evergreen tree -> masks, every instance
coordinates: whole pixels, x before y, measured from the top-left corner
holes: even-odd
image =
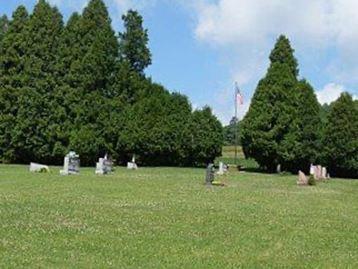
[[[63,138],[66,148],[77,151],[81,155],[82,165],[92,164],[98,157],[106,152],[113,152],[112,147],[107,142],[104,136],[119,136],[113,133],[113,127],[107,129],[108,124],[113,118],[114,111],[118,111],[119,103],[113,104],[117,100],[112,93],[112,85],[115,78],[118,59],[119,44],[111,26],[111,21],[105,4],[100,0],[91,0],[80,17],[76,12],[71,16],[63,32],[59,51],[58,72],[63,78],[58,87],[57,96],[63,107],[64,114],[67,118],[63,133],[67,133]],[[58,115],[62,117],[63,113]]]
[[[19,99],[19,109],[15,129],[17,135],[13,138],[19,151],[21,160],[25,162],[34,161],[51,161],[54,157],[54,149],[57,139],[57,130],[60,123],[53,120],[54,108],[58,108],[54,98],[54,93],[57,83],[56,69],[59,41],[63,27],[62,17],[56,8],[52,8],[45,0],[39,0],[34,9],[24,33],[27,43],[26,53],[24,58],[25,64],[23,73],[24,79],[24,87]]]
[[[259,163],[261,167],[269,171],[275,171],[277,165],[281,164],[284,169],[291,169],[292,165],[296,157],[294,153],[295,145],[298,138],[297,105],[298,100],[297,89],[297,77],[298,72],[297,63],[293,55],[293,50],[290,45],[289,41],[285,36],[280,36],[270,56],[271,64],[265,77],[260,81],[254,94],[250,108],[242,123],[241,129],[242,133],[241,139],[245,156],[254,159]]]
[[[230,121],[229,125],[224,127],[224,140],[226,145],[235,145],[236,141],[236,137],[235,133],[237,130],[237,139],[238,144],[241,144],[240,139],[240,124],[237,118],[235,117],[233,117]]]
[[[283,35],[281,35],[278,39],[273,50],[272,51],[269,58],[270,58],[271,64],[277,63],[282,64],[287,66],[291,72],[293,76],[297,77],[299,74],[298,64],[296,59],[294,56],[294,50],[291,46],[289,41],[288,38]]]
[[[222,151],[223,141],[223,130],[222,126],[220,122],[212,113],[211,109],[209,107],[205,107],[201,110],[197,110],[193,112],[191,126],[190,128],[192,136],[192,151],[190,155],[192,159],[191,161],[193,165],[206,165],[214,161],[216,157],[221,155]]]
[[[82,51],[81,33],[80,30],[81,16],[77,13],[73,13],[69,19],[62,33],[60,40],[58,56],[58,64],[56,72],[57,72],[61,79],[59,81],[60,86],[66,85],[72,88],[75,88],[79,86],[79,79],[77,78],[78,74],[76,72],[84,54]]]
[[[188,160],[190,140],[190,133],[189,126],[191,114],[191,108],[186,98],[178,94],[171,94],[161,86],[153,83],[146,88],[147,97],[141,99],[131,106],[127,106],[123,114],[122,122],[122,131],[118,140],[117,151],[123,153],[121,157],[123,161],[128,161],[132,154],[137,154],[139,163],[149,165],[183,165],[188,164]]]
[[[139,163],[149,165],[196,165],[211,161],[220,154],[223,136],[221,124],[208,108],[192,113],[192,109],[186,97],[176,93],[172,93],[144,76],[144,68],[150,64],[150,53],[147,47],[148,40],[147,31],[143,29],[141,16],[132,10],[124,17],[126,30],[121,36],[121,48],[112,28],[106,7],[101,0],[91,0],[81,15],[74,13],[64,28],[61,15],[56,8],[52,8],[45,0],[39,0],[29,18],[24,6],[17,9],[0,46],[0,152],[2,161],[27,163],[31,161],[62,165],[63,156],[70,150],[75,150],[81,155],[81,165],[93,165],[99,156],[109,153],[119,162],[124,163],[136,153]]]
[[[326,102],[325,104],[321,105],[320,110],[320,117],[323,124],[324,125],[326,125],[328,121],[327,117],[330,110],[330,104],[329,106]]]
[[[132,70],[140,74],[143,74],[145,68],[151,64],[151,54],[148,45],[149,38],[148,37],[148,33],[146,29],[143,29],[143,19],[137,11],[129,10],[127,14],[122,16],[124,22],[125,32],[119,34],[120,40],[120,51],[122,60],[128,62]]]
[[[27,48],[27,43],[25,35],[26,28],[28,24],[28,14],[26,8],[23,6],[19,6],[13,14],[12,19],[2,41],[0,48],[0,155],[1,160],[5,162],[15,161],[17,158],[14,136],[18,135],[15,131],[14,124],[16,121],[19,108],[18,99],[22,93],[22,89],[25,84],[24,82],[25,78],[24,72],[25,64],[25,59]]]
[[[73,70],[74,75],[78,76],[79,80],[79,86],[86,92],[99,91],[105,96],[109,90],[111,83],[110,83],[115,74],[116,61],[118,57],[119,45],[116,37],[111,25],[111,20],[109,17],[108,11],[102,0],[91,0],[88,5],[84,10],[80,23],[80,41],[81,47],[80,64],[74,64],[74,66],[79,67]]]
[[[352,96],[347,93],[343,93],[338,100],[331,104],[331,109],[328,115],[328,122],[325,129],[324,142],[324,149],[326,164],[332,176],[336,176],[343,177],[358,178],[358,110],[353,101]]]
[[[6,15],[4,15],[0,17],[0,44],[1,42],[3,38],[3,37],[7,31],[9,26],[9,21]]]
[[[321,110],[321,107],[310,84],[307,81],[303,80],[298,83],[297,89],[298,91],[298,111],[297,115],[298,121],[298,138],[296,142],[295,158],[294,165],[292,168],[295,172],[299,170],[305,171],[307,174],[311,163],[316,163],[319,161],[321,148],[322,123],[320,114]]]

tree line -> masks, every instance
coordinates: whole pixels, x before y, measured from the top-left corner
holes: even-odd
[[[187,97],[177,93],[172,93],[145,75],[145,70],[151,63],[152,56],[148,47],[148,32],[143,27],[143,19],[137,11],[130,10],[123,17],[124,31],[118,34],[111,28],[111,21],[106,7],[102,0],[91,0],[81,14],[74,13],[65,24],[59,10],[43,0],[39,0],[30,15],[24,6],[19,6],[10,20],[6,16],[0,17],[0,157],[2,162],[11,163],[27,163],[31,161],[61,165],[64,155],[71,149],[80,154],[82,165],[93,165],[99,156],[109,153],[119,163],[126,163],[134,153],[141,165],[172,165],[183,166],[202,165],[212,161],[220,155],[223,141],[222,126],[209,107],[193,111]]]
[[[307,173],[311,163],[320,163],[327,166],[331,175],[343,177],[358,178],[358,106],[350,94],[344,93],[334,102],[329,106],[322,107],[318,102],[312,86],[304,79],[299,79],[299,72],[297,60],[294,56],[294,51],[288,39],[284,36],[280,36],[270,55],[270,65],[264,78],[259,81],[248,112],[240,124],[241,142],[246,157],[255,159],[263,169],[273,172],[279,164],[283,170],[294,172],[301,170]]]

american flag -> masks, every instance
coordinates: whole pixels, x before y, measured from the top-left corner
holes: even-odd
[[[235,83],[235,95],[236,101],[238,105],[243,105],[244,101],[243,95],[242,94],[237,83]]]

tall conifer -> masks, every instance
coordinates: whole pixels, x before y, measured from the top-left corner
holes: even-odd
[[[5,15],[4,15],[0,17],[0,44],[3,37],[7,31],[9,26],[9,21],[7,16]]]
[[[124,22],[125,31],[119,34],[120,40],[120,48],[121,58],[128,63],[132,70],[140,74],[143,74],[145,68],[151,64],[151,54],[148,45],[149,40],[148,35],[148,30],[143,28],[143,19],[138,12],[133,10],[129,10],[126,15],[123,15],[122,18]]]
[[[19,99],[19,104],[20,108],[18,113],[16,131],[21,135],[14,138],[21,148],[21,159],[25,161],[41,161],[53,159],[54,149],[56,142],[56,135],[59,123],[55,122],[53,116],[53,109],[57,107],[53,97],[57,79],[56,70],[59,40],[63,27],[62,17],[56,8],[52,8],[45,0],[39,0],[35,7],[25,30],[25,36],[28,43],[26,49],[24,74],[25,78],[23,91]]]
[[[317,163],[320,161],[321,153],[322,128],[321,111],[321,107],[319,103],[312,87],[306,80],[302,80],[297,84],[298,95],[297,112],[298,134],[295,149],[295,160],[293,163],[292,170],[296,171],[300,170],[308,172],[311,163]]]
[[[293,55],[293,50],[288,39],[284,36],[280,36],[278,39],[270,57],[271,63],[266,75],[259,83],[256,90],[249,110],[243,121],[241,128],[242,132],[242,144],[246,157],[254,158],[259,163],[261,167],[273,172],[280,163],[285,169],[289,169],[296,156],[295,157],[294,151],[298,133],[297,126],[297,119],[296,115],[298,98],[297,93],[297,75],[298,73],[297,62]]]
[[[331,104],[331,108],[328,115],[328,122],[325,128],[324,145],[325,160],[329,170],[333,176],[337,176],[354,178],[358,178],[358,108],[356,107],[351,95],[347,93],[343,93],[338,100]]]
[[[26,77],[24,73],[26,53],[27,53],[26,28],[28,25],[28,12],[24,6],[19,6],[13,14],[12,19],[4,36],[0,48],[0,157],[5,162],[17,161],[16,144],[16,140],[13,138],[20,134],[16,130],[15,123],[18,115],[19,105],[18,101],[23,91],[22,91]]]

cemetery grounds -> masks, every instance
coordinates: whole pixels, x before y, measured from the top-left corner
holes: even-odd
[[[204,185],[205,169],[177,168],[141,168],[135,172],[122,168],[117,168],[114,174],[106,176],[96,176],[93,168],[82,168],[80,176],[59,176],[60,167],[51,167],[51,173],[32,174],[28,172],[28,166],[0,165],[0,268],[239,268],[358,268],[358,181],[334,179],[328,182],[323,182],[314,187],[300,187],[296,185],[297,176],[287,175],[272,175],[253,172],[240,173],[233,171],[221,178],[228,186],[209,188]],[[232,156],[232,148],[227,148],[223,158],[229,160]],[[254,161],[245,161],[252,171],[256,169]]]

